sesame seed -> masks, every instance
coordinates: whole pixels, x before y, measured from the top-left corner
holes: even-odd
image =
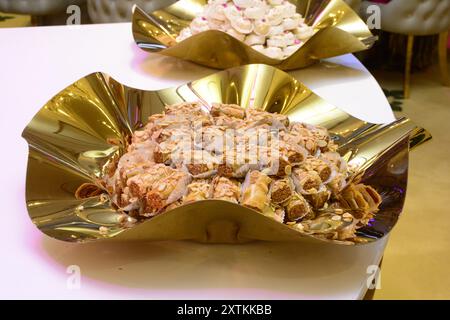
[[[127,218],[127,222],[130,223],[135,223],[138,221],[136,219],[128,216]]]
[[[124,223],[126,221],[127,217],[127,216],[126,214],[122,214],[120,215],[119,215],[117,219],[118,223]]]
[[[286,175],[290,175],[292,172],[292,167],[289,165],[285,167],[285,173]]]
[[[295,226],[298,230],[303,231],[304,230],[304,226],[300,223],[296,224]]]
[[[312,150],[314,147],[314,143],[310,140],[309,139],[306,143],[306,147],[308,150]]]
[[[326,141],[322,140],[318,140],[317,144],[319,147],[323,147],[322,148],[327,146],[327,145]]]
[[[353,216],[349,213],[347,212],[343,214],[343,217],[346,218],[353,218]]]

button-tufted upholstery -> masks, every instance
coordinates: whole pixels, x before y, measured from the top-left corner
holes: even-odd
[[[450,27],[450,0],[392,0],[386,4],[380,4],[369,1],[363,1],[361,12],[367,12],[366,9],[369,5],[378,5],[381,10],[381,29],[385,31],[402,34],[413,35],[432,35],[447,31]]]
[[[381,29],[393,33],[407,35],[406,60],[405,67],[404,94],[405,98],[409,98],[410,94],[410,89],[411,67],[414,50],[414,37],[418,36],[435,35],[439,34],[439,43],[438,47],[441,78],[444,85],[450,86],[450,79],[448,71],[447,55],[448,31],[450,27],[450,0],[392,0],[386,4],[381,4],[370,1],[363,1],[361,9],[362,16],[367,15],[367,6],[376,5],[380,7]]]
[[[361,0],[343,0],[351,7],[352,7],[355,12],[359,13],[360,8],[361,4]]]
[[[132,8],[135,3],[146,12],[151,12],[163,7],[170,5],[172,3],[176,2],[176,0],[88,0],[88,12],[92,22],[97,23],[124,22],[131,22]]]
[[[51,0],[0,0],[0,11],[5,12],[24,14],[39,16],[49,15],[66,12],[67,7],[73,4],[80,5],[86,2],[86,0],[57,0],[59,1]]]

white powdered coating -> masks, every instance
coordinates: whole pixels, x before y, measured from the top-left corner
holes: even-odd
[[[314,35],[314,29],[305,23],[304,19],[300,14],[296,12],[296,6],[288,1],[284,0],[234,0],[230,1],[222,0],[209,0],[203,11],[193,19],[190,25],[182,30],[176,40],[180,42],[196,34],[209,30],[218,30],[226,33],[250,46],[255,50],[271,58],[279,60],[285,59],[297,51],[308,39]]]

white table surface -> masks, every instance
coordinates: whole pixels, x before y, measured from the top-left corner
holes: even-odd
[[[216,72],[190,63],[141,51],[134,43],[131,33],[131,24],[48,27],[17,29],[0,29],[0,129],[3,147],[0,162],[2,173],[0,192],[2,207],[2,226],[0,234],[0,298],[106,299],[110,298],[187,299],[203,298],[216,299],[360,299],[366,292],[367,266],[379,264],[387,239],[366,246],[346,247],[292,243],[254,243],[242,245],[205,245],[188,242],[162,242],[135,244],[72,244],[50,239],[39,232],[29,220],[25,204],[25,179],[27,160],[27,144],[21,137],[21,132],[33,115],[56,93],[79,78],[96,71],[106,72],[124,84],[143,89],[155,89],[174,86]],[[326,100],[365,120],[378,123],[392,121],[394,117],[388,103],[376,81],[353,55],[345,55],[292,74]],[[66,269],[72,265],[80,266],[82,286],[75,288],[66,285],[71,279]]]

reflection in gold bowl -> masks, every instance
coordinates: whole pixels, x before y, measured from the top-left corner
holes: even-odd
[[[178,58],[194,62],[206,66],[219,69],[225,69],[241,65],[258,63],[272,65],[284,70],[289,70],[307,67],[322,59],[365,50],[371,47],[376,40],[364,22],[343,0],[296,0],[291,2],[297,5],[297,11],[305,17],[305,22],[314,28],[315,33],[302,47],[289,57],[283,60],[278,60],[270,58],[224,32],[213,30],[202,32],[178,43],[175,39],[183,28],[187,27],[197,13],[201,12],[207,0],[181,0],[167,7],[148,14],[137,6],[133,7],[132,29],[134,38],[138,46],[144,50]]]
[[[255,211],[238,205],[219,200],[207,200],[178,207],[127,229],[119,221],[119,216],[106,195],[95,195],[86,199],[78,200],[75,193],[83,183],[97,183],[104,175],[111,161],[123,154],[133,131],[142,128],[151,114],[160,113],[166,105],[187,101],[198,101],[209,107],[213,102],[232,103],[247,108],[258,107],[264,110],[288,115],[291,121],[301,121],[326,127],[339,147],[338,151],[352,165],[357,167],[362,176],[361,182],[373,186],[381,194],[383,201],[379,211],[369,225],[359,230],[359,239],[367,242],[382,238],[393,228],[403,208],[406,192],[409,150],[432,138],[429,134],[406,119],[401,119],[389,124],[371,124],[355,118],[321,99],[298,81],[282,71],[267,65],[247,65],[223,71],[178,87],[154,91],[139,90],[125,86],[103,73],[94,73],[79,80],[56,95],[37,113],[22,133],[29,145],[29,153],[26,192],[27,207],[32,221],[44,233],[57,239],[69,241],[110,240],[193,240],[205,242],[223,242],[232,243],[253,240],[284,241],[290,240],[319,241]]]

